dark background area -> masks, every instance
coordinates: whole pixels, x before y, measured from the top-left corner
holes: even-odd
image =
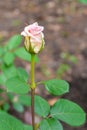
[[[18,0],[4,0],[0,1],[0,39],[1,43],[2,43],[6,42],[9,38],[15,34],[20,34],[24,27],[28,24],[30,24],[37,21],[39,24],[44,26],[45,28],[44,32],[45,36],[45,42],[46,42],[44,50],[39,54],[40,60],[39,64],[36,64],[36,81],[39,81],[44,80],[48,78],[52,78],[57,77],[56,71],[60,65],[60,64],[64,62],[63,59],[61,59],[60,55],[62,52],[71,54],[77,57],[78,61],[77,64],[73,64],[69,63],[71,66],[71,68],[62,78],[66,80],[70,83],[70,93],[67,94],[63,96],[63,97],[71,100],[77,103],[84,108],[84,109],[87,113],[87,5],[84,5],[80,3],[75,0]],[[55,96],[54,98],[49,96],[49,94],[44,91],[42,87],[40,88],[42,89],[38,89],[37,88],[36,93],[38,93],[44,97],[51,103],[55,101]],[[76,128],[69,127],[69,126],[64,124],[64,130],[87,130],[87,124],[84,125],[80,127]],[[25,68],[29,67],[27,63],[23,62],[19,63],[16,60],[16,64],[20,66],[25,66]],[[24,121],[23,117],[22,118]]]

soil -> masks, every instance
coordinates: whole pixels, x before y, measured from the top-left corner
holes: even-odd
[[[0,40],[2,43],[7,41],[8,38],[15,34],[20,33],[23,29],[25,25],[30,24],[37,21],[39,24],[44,26],[45,28],[44,32],[45,36],[45,49],[39,55],[40,59],[40,63],[36,65],[36,81],[39,81],[44,80],[47,78],[53,78],[57,76],[56,72],[60,64],[64,62],[60,55],[63,52],[71,54],[76,56],[78,60],[77,64],[69,63],[71,67],[70,71],[67,72],[62,78],[66,80],[70,83],[70,93],[67,94],[63,96],[63,97],[71,100],[77,103],[83,107],[86,112],[87,112],[87,63],[87,5],[83,5],[78,2],[75,0],[23,0],[6,0],[6,4],[5,1],[0,1]],[[64,124],[64,130],[86,130],[87,128],[87,122],[86,124],[78,128],[74,128],[70,127],[69,126]],[[41,90],[37,89],[35,93],[38,93],[49,100],[54,101],[52,100],[51,100],[49,94],[42,90],[45,88],[41,88]],[[28,64],[26,62],[25,66],[26,70],[28,68]],[[26,120],[22,115],[23,122],[27,122]],[[27,109],[26,112],[24,113],[27,113]]]

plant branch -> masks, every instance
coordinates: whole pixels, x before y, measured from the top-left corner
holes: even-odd
[[[33,130],[35,130],[35,119],[34,106],[34,101],[35,89],[31,89],[31,108],[32,118],[32,122]]]
[[[35,81],[34,69],[34,65],[35,61],[34,62],[35,54],[31,54],[31,88],[34,89],[36,88]]]
[[[34,60],[35,54],[31,54],[31,108],[32,120],[32,124],[33,130],[35,130],[35,119],[34,106],[34,102],[35,90],[36,86],[35,82],[34,69]]]

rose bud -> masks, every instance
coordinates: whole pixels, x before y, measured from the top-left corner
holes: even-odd
[[[24,44],[27,51],[32,54],[32,53],[35,54],[39,53],[44,47],[45,42],[44,41],[44,35],[42,31],[44,30],[44,27],[43,26],[39,26],[37,22],[34,23],[25,27],[23,32],[21,32],[21,36],[22,34],[25,38],[25,40]]]

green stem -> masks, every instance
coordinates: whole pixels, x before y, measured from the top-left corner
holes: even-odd
[[[31,108],[32,120],[32,124],[33,130],[35,130],[35,119],[34,106],[34,101],[35,89],[31,89]]]
[[[35,54],[31,54],[31,89],[35,89],[36,88],[35,81],[34,76],[35,78],[34,71],[34,65],[35,61],[34,63]]]
[[[31,110],[32,118],[32,122],[33,130],[35,130],[35,119],[34,106],[34,100],[35,92],[36,84],[35,86],[35,81],[34,76],[35,78],[34,71],[34,62],[35,54],[32,54],[31,57]]]

